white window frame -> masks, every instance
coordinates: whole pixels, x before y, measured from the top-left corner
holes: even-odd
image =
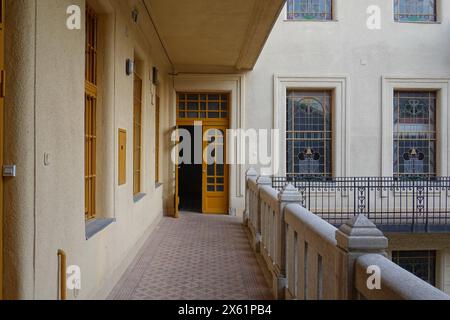
[[[275,175],[286,175],[287,170],[286,165],[286,111],[287,113],[286,99],[288,90],[331,90],[332,96],[332,177],[343,177],[347,176],[349,165],[349,147],[348,116],[349,78],[346,76],[296,76],[274,75],[274,129],[279,131],[279,137],[278,152],[272,145],[272,154],[279,154],[279,158],[280,163],[273,163],[271,172]]]
[[[450,165],[448,161],[450,158],[448,142],[450,138],[449,123],[450,125],[450,113],[447,111],[450,106],[449,96],[450,86],[450,78],[430,78],[408,77],[394,77],[384,76],[382,79],[382,145],[381,168],[381,176],[390,177],[394,177],[393,166],[394,157],[393,152],[394,135],[393,114],[394,92],[397,90],[432,90],[437,92],[436,115],[437,134],[436,151],[436,172],[437,176],[448,176],[450,169]]]

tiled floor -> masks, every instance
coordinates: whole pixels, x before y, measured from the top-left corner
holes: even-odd
[[[134,300],[256,300],[271,299],[270,291],[265,281],[255,256],[250,246],[240,219],[226,216],[211,216],[189,213],[184,213],[180,219],[165,218],[152,234],[135,260],[111,293],[109,299]]]

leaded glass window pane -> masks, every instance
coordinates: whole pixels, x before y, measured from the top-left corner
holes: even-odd
[[[332,0],[287,0],[287,20],[332,20]]]
[[[230,100],[228,94],[202,94],[192,93],[188,94],[184,93],[178,93],[178,119],[183,120],[187,119],[192,120],[196,119],[200,121],[207,119],[214,119],[227,120],[229,116],[229,106]]]
[[[437,12],[436,7],[436,0],[394,0],[394,15],[396,21],[411,22],[432,22],[436,21]]]
[[[404,269],[412,273],[423,280],[436,287],[436,251],[394,251],[392,254],[392,261]]]
[[[418,92],[396,91],[394,94],[394,173],[397,177],[432,176],[436,176],[436,92]]]
[[[331,151],[332,147],[331,100],[331,91],[289,91],[287,95],[287,171],[288,175],[312,176],[331,177],[332,172]]]

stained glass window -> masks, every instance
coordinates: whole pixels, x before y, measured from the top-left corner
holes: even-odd
[[[437,14],[436,5],[436,0],[394,0],[394,16],[396,21],[409,22],[431,22],[436,21]]]
[[[287,20],[332,20],[332,0],[287,0]]]
[[[436,92],[418,92],[396,91],[394,94],[394,175],[399,176],[436,176]]]
[[[332,171],[331,153],[332,147],[332,134],[331,111],[332,100],[330,91],[289,91],[287,95],[287,141],[287,171],[288,175],[292,175],[324,177],[331,177]]]
[[[392,254],[392,261],[404,269],[407,270],[423,280],[436,287],[436,251],[394,251]]]

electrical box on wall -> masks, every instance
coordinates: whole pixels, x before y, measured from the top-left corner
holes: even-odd
[[[122,129],[119,129],[119,162],[118,160],[119,167],[119,171],[118,175],[119,185],[123,185],[126,184],[126,154],[127,134],[126,130]]]

